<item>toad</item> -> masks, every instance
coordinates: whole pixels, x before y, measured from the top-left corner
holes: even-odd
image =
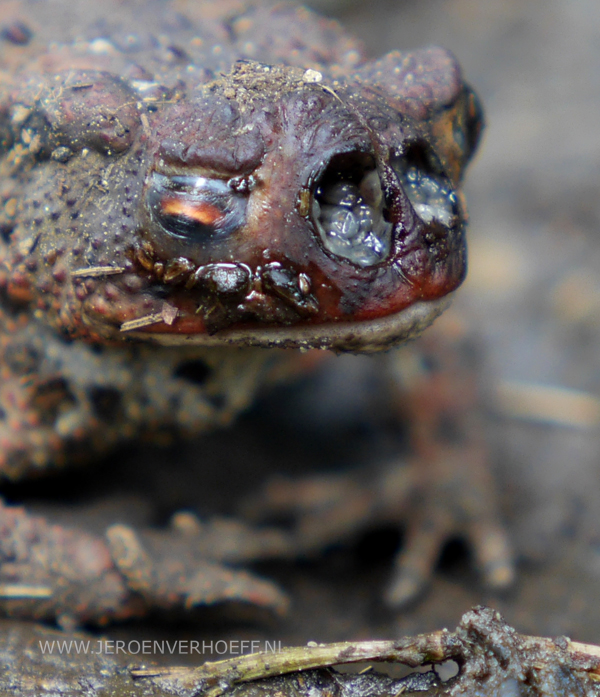
[[[435,47],[366,61],[359,46],[336,25],[299,7],[232,0],[217,2],[60,0],[49,4],[23,0],[1,3],[0,82],[0,471],[12,481],[98,455],[127,440],[169,427],[184,436],[226,424],[250,403],[260,386],[285,373],[297,355],[310,349],[379,353],[418,335],[440,314],[465,275],[465,206],[460,187],[464,169],[477,146],[482,124],[481,107],[450,52]],[[102,536],[49,522],[7,504],[0,509],[0,604],[6,614],[62,621],[106,623],[156,607],[183,607],[232,599],[281,608],[285,601],[276,586],[224,564],[219,535],[245,536],[246,532],[217,525],[200,531],[197,521],[179,515],[172,529],[147,536],[124,525],[114,525]],[[428,572],[425,516],[403,556],[390,602],[397,604],[420,588]],[[506,569],[506,551],[501,542],[485,556]],[[285,553],[286,541],[276,535],[264,543],[272,554]],[[500,535],[495,526],[475,542],[480,551]],[[249,559],[254,553],[250,542],[240,544]]]

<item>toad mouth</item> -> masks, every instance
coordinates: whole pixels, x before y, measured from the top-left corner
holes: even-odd
[[[184,334],[158,331],[148,332],[136,331],[134,327],[125,329],[132,338],[152,341],[162,345],[198,344],[206,346],[230,345],[253,346],[268,348],[327,349],[342,352],[352,352],[369,353],[388,349],[397,344],[417,337],[446,309],[451,299],[447,296],[437,300],[417,302],[395,314],[380,318],[360,321],[345,321],[314,325],[290,326],[264,326],[224,329],[213,334]]]

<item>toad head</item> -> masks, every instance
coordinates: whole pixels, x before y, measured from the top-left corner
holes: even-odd
[[[15,186],[4,195],[14,222],[4,223],[4,283],[14,300],[32,303],[64,332],[96,341],[144,340],[167,344],[233,344],[363,351],[380,350],[418,334],[439,314],[465,274],[465,205],[459,188],[464,168],[476,148],[483,121],[475,94],[463,82],[455,59],[443,49],[431,48],[408,54],[394,52],[346,76],[241,60],[220,78],[148,102],[140,97],[140,84],[98,70],[67,71],[40,85],[25,81],[12,96],[5,160]]]

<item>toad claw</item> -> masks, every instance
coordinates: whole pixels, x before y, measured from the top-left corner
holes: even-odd
[[[425,589],[434,574],[440,551],[449,538],[459,536],[467,540],[473,548],[476,564],[487,587],[498,592],[513,584],[515,573],[512,549],[496,508],[492,483],[479,452],[461,449],[454,453],[448,450],[438,452],[438,458],[428,462],[416,459],[408,463],[393,463],[367,482],[362,472],[349,475],[314,477],[298,481],[279,477],[269,483],[259,498],[245,509],[250,515],[253,510],[277,516],[291,513],[295,518],[296,550],[302,554],[312,554],[340,541],[350,539],[362,530],[380,524],[393,524],[406,529],[406,542],[396,560],[393,578],[384,596],[385,604],[395,608],[401,608],[417,598]]]
[[[172,532],[139,532],[126,525],[118,524],[110,527],[106,533],[109,549],[115,565],[125,578],[130,589],[143,597],[150,607],[166,607],[183,606],[186,610],[199,605],[209,605],[226,601],[244,602],[272,610],[279,614],[285,614],[289,604],[288,597],[273,584],[245,572],[232,569],[199,555],[199,551],[204,545],[200,531],[179,536]],[[208,529],[204,537],[211,536],[210,526],[204,526]]]
[[[392,580],[384,595],[384,601],[389,607],[400,608],[407,606],[421,594],[428,584],[434,570],[440,548],[447,538],[447,532],[443,530],[422,530],[413,535],[406,550],[400,554],[397,560]],[[485,586],[496,592],[504,590],[514,584],[515,572],[510,546],[507,538],[501,529],[490,529],[488,537],[476,535],[470,537]]]
[[[478,564],[487,585],[493,590],[502,590],[511,586],[514,582],[516,575],[512,549],[508,537],[503,529],[491,527],[481,532],[478,538],[474,538],[474,543]]]
[[[405,547],[397,557],[393,577],[383,597],[387,605],[396,608],[404,607],[416,599],[423,591],[433,575],[440,551],[446,541],[455,535],[464,538],[473,550],[476,565],[485,586],[494,591],[501,591],[511,586],[515,578],[514,560],[510,542],[501,522],[488,488],[491,483],[477,471],[486,464],[476,457],[463,459],[463,476],[460,483],[449,486],[440,469],[445,469],[447,478],[449,468],[456,474],[451,455],[442,456],[438,467],[434,464],[430,468],[430,475],[435,482],[419,505],[419,512],[413,517],[408,518]]]

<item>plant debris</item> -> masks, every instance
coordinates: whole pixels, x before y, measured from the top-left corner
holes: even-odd
[[[334,643],[287,648],[275,653],[255,653],[216,662],[207,662],[195,668],[134,665],[135,655],[81,650],[99,641],[82,634],[68,634],[21,623],[5,622],[0,635],[0,695],[23,697],[42,695],[99,697],[103,695],[148,697],[170,695],[181,697],[260,697],[270,695],[281,697],[394,697],[416,693],[441,697],[468,695],[479,697],[552,697],[559,694],[574,697],[600,696],[600,647],[574,642],[565,637],[545,638],[522,635],[507,624],[496,610],[480,606],[466,613],[455,631],[443,630],[395,640]],[[397,679],[370,669],[356,673],[338,672],[335,665],[393,663],[420,669],[430,667]],[[458,666],[458,673],[444,682],[435,666],[453,660]]]

